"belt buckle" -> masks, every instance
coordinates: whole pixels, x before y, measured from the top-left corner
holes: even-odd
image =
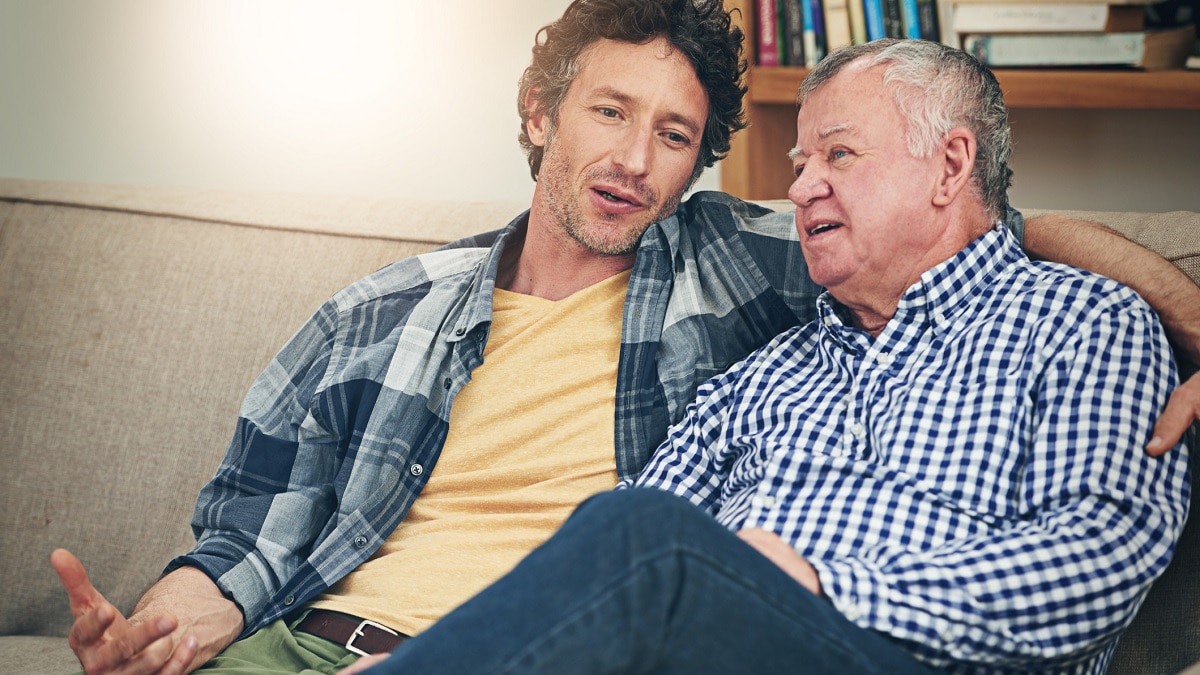
[[[360,656],[369,656],[369,653],[353,645],[357,638],[364,636],[364,628],[369,626],[390,634],[395,636],[399,636],[399,633],[377,622],[367,619],[363,619],[357,626],[344,646],[347,650]]]

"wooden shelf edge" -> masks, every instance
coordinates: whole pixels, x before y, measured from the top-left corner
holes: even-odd
[[[1006,104],[1011,108],[1138,109],[1144,110],[1163,109],[1200,110],[1200,71],[1184,70],[1144,71],[1096,70],[1056,70],[996,69],[995,73],[1005,93]],[[766,68],[751,68],[749,102],[755,104],[794,105],[796,90],[808,69],[792,67]]]

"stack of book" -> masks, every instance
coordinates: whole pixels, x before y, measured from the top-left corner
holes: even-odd
[[[828,52],[840,47],[886,37],[940,40],[942,37],[937,0],[754,0],[757,46],[756,58],[758,66],[774,66],[787,65],[813,67]]]
[[[758,66],[814,66],[825,54],[840,47],[886,37],[938,40],[972,53],[984,63],[993,67],[1118,66],[1152,69],[1182,68],[1197,48],[1194,12],[1181,26],[1167,27],[1146,24],[1147,8],[1177,4],[1200,8],[1199,0],[923,0],[754,0],[756,34],[756,59]]]
[[[1055,0],[1048,2],[1033,0],[951,0],[948,43],[975,55],[984,64],[995,67],[1090,66],[1123,66],[1153,70],[1181,68],[1197,44],[1194,23],[1160,30],[1147,30],[1145,8],[1155,0]]]

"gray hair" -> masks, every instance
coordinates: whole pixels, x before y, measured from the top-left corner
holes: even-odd
[[[819,88],[852,62],[865,58],[867,67],[888,64],[883,83],[907,121],[905,135],[909,153],[915,157],[931,157],[946,133],[958,126],[969,128],[976,136],[977,154],[971,177],[971,185],[983,202],[990,218],[998,219],[1005,209],[1012,173],[1008,166],[1012,145],[1007,113],[1000,87],[994,75],[969,54],[938,43],[918,40],[883,39],[834,51],[817,64],[801,84],[797,99],[801,106]]]

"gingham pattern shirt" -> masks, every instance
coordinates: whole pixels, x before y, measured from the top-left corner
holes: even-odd
[[[524,214],[503,230],[396,263],[340,292],[317,311],[266,368],[247,394],[234,437],[214,479],[201,492],[192,524],[198,540],[195,550],[171,562],[167,570],[188,564],[204,570],[245,613],[246,634],[300,606],[368,559],[401,521],[429,477],[445,440],[453,399],[482,360],[492,314],[494,279],[505,241],[526,224]],[[696,388],[787,328],[812,318],[819,289],[811,282],[798,247],[792,214],[775,214],[718,193],[699,193],[683,203],[675,215],[651,227],[641,241],[629,284],[623,322],[614,425],[617,471],[624,479],[635,476],[695,395]]]
[[[700,388],[698,400],[653,457],[636,484],[670,490],[706,509],[732,531],[755,526],[778,533],[812,563],[832,604],[857,625],[884,633],[929,664],[961,671],[1103,672],[1120,631],[1131,621],[1151,582],[1168,563],[1187,512],[1187,454],[1180,448],[1157,460],[1141,451],[1176,379],[1171,353],[1155,314],[1138,296],[1113,281],[1066,267],[1028,262],[1006,230],[998,227],[925,275],[903,295],[894,317],[876,339],[842,322],[843,309],[828,295],[820,297],[818,320],[789,332]]]

